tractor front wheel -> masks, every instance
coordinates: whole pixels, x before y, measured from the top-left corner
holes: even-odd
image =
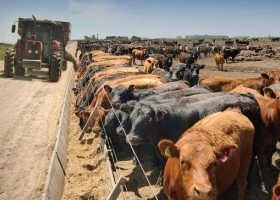
[[[60,66],[62,58],[61,59],[61,54],[58,52],[57,52],[53,54],[52,57],[51,65],[49,69],[49,77],[51,82],[58,82],[60,78],[61,74],[61,70]]]
[[[12,48],[7,48],[5,54],[4,71],[4,76],[9,78],[13,78],[14,76],[13,70],[15,57],[15,50]]]

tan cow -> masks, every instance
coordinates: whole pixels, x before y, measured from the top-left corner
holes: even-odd
[[[134,49],[132,51],[132,64],[135,65],[136,65],[136,59],[140,60],[141,61],[141,65],[142,65],[144,60],[145,60],[146,51],[148,50],[144,49],[142,50]]]
[[[219,53],[221,54],[216,54],[214,58],[215,60],[216,65],[219,71],[223,71],[224,57],[223,53]]]
[[[237,79],[224,77],[212,76],[206,76],[199,79],[198,84],[207,86],[214,92],[219,92],[224,91],[228,92],[230,91],[239,85],[243,84],[245,86],[256,90],[261,94],[263,95],[263,88],[269,86],[270,84],[269,79],[269,75],[265,73],[261,73],[261,77],[253,78]]]
[[[247,175],[251,161],[254,135],[254,126],[246,116],[241,113],[240,109],[237,108],[233,109],[228,109],[223,112],[218,112],[210,115],[199,121],[184,133],[175,145],[171,140],[163,139],[158,144],[161,154],[168,158],[164,171],[164,181],[163,185],[165,193],[170,200],[193,199],[197,199],[212,200],[217,199],[218,194],[223,192],[233,184],[234,180],[236,180],[238,191],[238,200],[243,200],[247,182]]]
[[[159,61],[157,59],[150,57],[146,59],[144,63],[144,71],[147,73],[152,73],[153,70],[157,68],[159,68]]]
[[[255,142],[254,146],[257,157],[260,170],[260,174],[262,183],[262,189],[268,191],[267,179],[266,174],[266,170],[267,166],[271,166],[272,156],[276,148],[276,144],[280,138],[280,96],[277,96],[271,88],[267,87],[264,88],[266,95],[272,98],[261,96],[256,90],[245,87],[242,84],[230,92],[235,93],[242,93],[244,94],[249,93],[253,94],[257,101],[260,107],[261,120],[259,126],[256,130]]]

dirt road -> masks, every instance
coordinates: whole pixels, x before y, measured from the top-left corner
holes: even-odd
[[[0,61],[0,139],[0,199],[3,200],[17,199],[26,200],[40,199],[44,188],[45,180],[53,148],[54,148],[61,110],[66,88],[71,70],[72,64],[68,62],[68,69],[62,73],[60,81],[55,83],[48,82],[48,70],[36,71],[27,71],[25,77],[4,78],[3,71],[4,62]],[[75,51],[76,43],[74,42],[67,45],[67,50],[71,53]]]

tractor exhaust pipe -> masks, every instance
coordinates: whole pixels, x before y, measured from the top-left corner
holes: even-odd
[[[34,20],[34,30],[33,37],[35,37],[31,39],[36,40],[37,33],[36,26],[36,19],[34,15],[32,15],[32,16]]]

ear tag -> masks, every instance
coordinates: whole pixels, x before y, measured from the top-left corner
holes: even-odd
[[[169,146],[167,146],[165,150],[165,154],[167,157],[171,157],[171,152],[170,154]]]
[[[223,156],[219,159],[223,162],[224,162],[228,159],[227,152],[224,152]]]
[[[277,198],[277,200],[280,200],[280,195],[278,195]]]

